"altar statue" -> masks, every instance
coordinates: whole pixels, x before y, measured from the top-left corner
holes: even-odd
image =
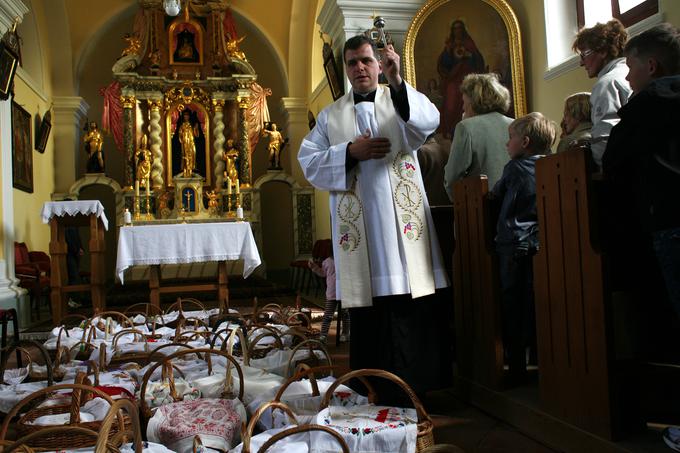
[[[88,154],[88,160],[86,166],[86,173],[104,173],[104,161],[102,151],[103,141],[103,137],[97,126],[96,122],[92,121],[86,128],[87,134],[83,137],[83,141],[85,144],[85,150]]]
[[[146,134],[144,134],[140,141],[139,149],[136,154],[137,160],[136,179],[139,183],[140,187],[146,187],[147,183],[149,180],[151,172],[151,153],[147,146],[148,139]]]
[[[236,161],[238,157],[239,152],[234,146],[234,139],[228,139],[226,143],[227,149],[224,154],[224,158],[226,166],[226,176],[230,181],[232,185],[235,185],[238,178],[238,171],[236,167]]]
[[[141,48],[141,40],[137,36],[126,33],[123,39],[127,44],[126,48],[122,52],[120,58],[130,55],[139,55]]]
[[[247,62],[247,59],[244,52],[239,49],[239,45],[245,38],[245,36],[237,39],[232,39],[229,35],[226,44],[226,49],[229,57],[239,59]]]
[[[288,139],[284,139],[276,124],[272,122],[271,125],[271,130],[263,129],[262,132],[262,136],[269,135],[270,138],[268,146],[269,157],[268,158],[270,165],[269,169],[281,169],[280,160],[280,153],[283,147],[286,143]]]
[[[198,124],[191,124],[189,111],[183,111],[183,121],[179,128],[179,139],[182,151],[182,173],[184,177],[191,177],[196,167],[196,147],[194,138],[199,136]]]

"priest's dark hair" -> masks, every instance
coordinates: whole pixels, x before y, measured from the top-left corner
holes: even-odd
[[[344,45],[343,50],[343,62],[345,59],[345,55],[348,50],[356,50],[366,44],[369,44],[373,50],[373,54],[377,54],[377,48],[375,42],[364,34],[360,34],[353,37],[347,40]]]

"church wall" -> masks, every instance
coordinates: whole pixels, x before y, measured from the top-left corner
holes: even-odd
[[[579,67],[550,80],[544,80],[544,74],[547,68],[546,34],[544,19],[543,0],[507,0],[517,15],[520,24],[523,40],[526,86],[528,105],[528,111],[540,111],[558,124],[562,118],[564,98],[573,93],[581,91],[590,91],[596,79],[589,79],[584,69]],[[680,25],[680,3],[675,0],[658,0],[665,21],[669,22],[677,26]]]
[[[45,23],[46,19],[40,2],[33,1],[27,5],[30,9],[29,15],[33,16],[23,26],[36,27],[37,30],[26,30],[25,34],[32,34],[32,39],[23,41],[22,54],[31,60],[23,69],[18,70],[15,80],[15,93],[14,100],[32,115],[31,129],[34,193],[29,193],[13,188],[15,240],[19,242],[26,242],[30,250],[48,251],[50,236],[49,227],[41,222],[40,213],[43,203],[50,200],[54,187],[55,174],[54,165],[55,150],[51,133],[44,153],[35,152],[36,125],[36,113],[42,118],[51,104],[52,89],[49,75],[52,69],[48,48]],[[19,33],[23,32],[20,26]]]
[[[589,79],[583,68],[578,67],[550,80],[544,80],[544,74],[547,68],[547,50],[543,0],[507,0],[517,15],[521,30],[525,71],[525,81],[528,111],[540,111],[558,124],[562,118],[564,98],[573,93],[581,91],[590,91],[596,79]],[[323,43],[316,32],[312,46],[310,67],[312,90],[309,96],[309,108],[316,116],[320,110],[332,102],[330,91],[326,83],[320,61],[320,49]],[[326,192],[317,191],[315,195],[316,221],[317,238],[330,237],[330,227],[328,203],[328,196]],[[660,7],[664,20],[676,25],[680,25],[680,3],[676,0],[659,0]]]

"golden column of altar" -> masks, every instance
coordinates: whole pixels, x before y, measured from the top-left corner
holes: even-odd
[[[128,187],[133,187],[135,178],[134,172],[135,164],[135,152],[136,148],[134,127],[135,125],[136,99],[134,95],[121,95],[121,101],[123,108],[123,145],[125,152],[126,160],[127,164],[125,170],[125,185]]]
[[[249,97],[240,97],[237,98],[239,113],[239,118],[240,122],[239,135],[240,165],[239,178],[243,187],[250,187],[252,182],[252,170],[250,164],[250,146],[248,130],[248,123],[247,114],[249,106]]]
[[[164,169],[163,162],[162,140],[161,112],[163,105],[163,101],[161,97],[160,99],[151,99],[147,100],[150,111],[149,133],[150,143],[150,149],[152,157],[151,180],[152,187],[155,189],[162,189],[164,185],[163,174]]]
[[[224,146],[225,140],[224,131],[225,127],[223,119],[223,110],[226,101],[213,95],[212,103],[213,107],[213,125],[214,123],[213,131],[214,139],[213,143],[214,149],[214,156],[213,160],[215,181],[214,186],[216,190],[221,189],[224,181],[225,162],[224,155]]]

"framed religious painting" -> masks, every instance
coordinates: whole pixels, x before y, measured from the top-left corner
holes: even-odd
[[[51,112],[49,109],[45,114],[40,123],[36,136],[35,149],[40,152],[44,154],[47,144],[52,125],[51,124]]]
[[[4,42],[0,42],[0,100],[5,100],[9,97],[13,79],[17,69],[18,63],[18,57],[14,50]]]
[[[203,29],[201,24],[192,19],[184,18],[173,21],[168,28],[169,56],[169,65],[188,65],[203,66],[203,47],[204,43],[203,36]]]
[[[496,73],[502,84],[510,91],[512,99],[508,116],[517,117],[527,114],[521,34],[517,17],[506,0],[429,0],[416,14],[406,34],[404,45],[404,73],[406,81],[428,97],[440,110],[440,125],[437,132],[448,138],[452,136],[456,124],[462,119],[463,105],[460,85],[464,77],[471,73]]]
[[[31,115],[17,103],[12,101],[12,161],[13,187],[25,191],[29,193],[33,193],[33,168],[31,130]]]
[[[344,79],[341,71],[338,71],[336,62],[332,48],[329,43],[324,43],[323,49],[324,61],[324,68],[327,80],[333,99],[336,100],[344,94]]]

